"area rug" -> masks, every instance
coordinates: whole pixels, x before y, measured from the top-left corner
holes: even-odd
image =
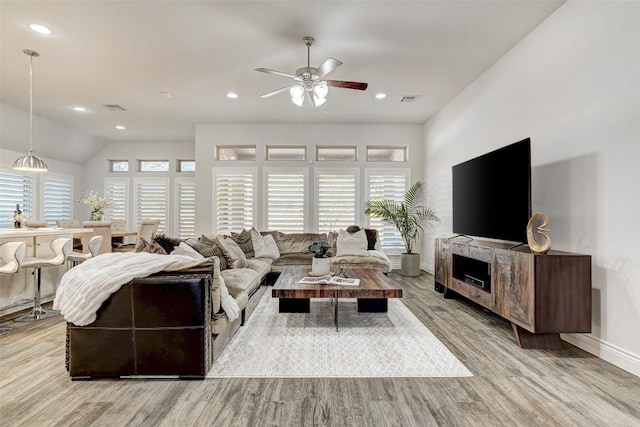
[[[240,328],[215,361],[207,378],[324,377],[459,377],[472,376],[471,372],[420,322],[400,300],[390,299],[387,313],[357,313],[355,299],[339,300],[339,331],[334,327],[333,308],[329,299],[312,299],[310,313],[278,313],[278,298],[271,298],[271,292],[267,291],[245,325]]]

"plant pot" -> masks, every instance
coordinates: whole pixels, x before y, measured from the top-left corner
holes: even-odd
[[[401,276],[416,277],[420,275],[420,254],[414,253],[401,253]]]
[[[330,273],[330,268],[331,266],[329,257],[318,258],[314,257],[312,260],[312,272],[317,275],[325,275]]]

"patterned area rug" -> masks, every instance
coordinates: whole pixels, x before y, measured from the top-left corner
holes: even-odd
[[[333,318],[333,308],[329,299],[311,299],[311,313],[278,313],[278,299],[271,297],[271,292],[267,290],[249,320],[233,337],[214,364],[207,378],[242,377],[457,377],[472,376],[471,372],[419,321],[401,301],[390,298],[387,313],[357,313],[355,298],[339,301],[339,333],[335,328]]]

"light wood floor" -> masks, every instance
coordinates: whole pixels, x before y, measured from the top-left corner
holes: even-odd
[[[568,344],[560,351],[524,350],[517,347],[508,322],[460,300],[445,300],[433,290],[433,277],[424,273],[421,277],[408,279],[393,273],[392,277],[404,288],[404,303],[475,375],[468,378],[311,379],[222,379],[198,381],[158,380],[97,380],[85,382],[71,382],[64,367],[65,326],[60,316],[35,323],[13,324],[14,332],[0,338],[0,426],[96,425],[121,426],[127,425],[296,426],[326,425],[341,426],[425,426],[433,425],[514,426],[640,426],[640,379]]]

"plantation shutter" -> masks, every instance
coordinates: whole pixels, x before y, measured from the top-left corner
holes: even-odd
[[[13,228],[13,214],[18,203],[23,214],[24,218],[33,218],[33,187],[34,185],[32,176],[9,172],[0,171],[0,228]]]
[[[354,172],[327,172],[319,171],[317,174],[318,208],[318,232],[327,232],[345,228],[356,223],[356,202],[357,174]]]
[[[129,178],[107,178],[105,181],[105,193],[114,206],[105,210],[105,220],[122,219],[128,219],[128,205],[129,183]],[[135,228],[135,224],[134,224],[129,228]]]
[[[369,199],[378,198],[382,198],[394,200],[400,202],[404,200],[403,196],[407,187],[408,177],[407,172],[389,170],[391,171],[375,172],[369,173],[368,186],[368,195]],[[370,217],[370,227],[378,229],[381,243],[384,249],[404,249],[404,244],[400,235],[393,224],[383,222],[380,218]]]
[[[193,237],[195,234],[195,180],[190,178],[183,179],[176,179],[176,207],[177,211],[176,216],[176,233],[179,238],[183,238]]]
[[[267,211],[267,219],[266,224],[268,230],[278,230],[286,233],[299,232],[303,232],[305,225],[305,175],[302,173],[291,174],[267,173],[266,179]]]
[[[155,219],[159,219],[160,223],[158,228],[157,233],[164,233],[166,229],[168,221],[168,200],[169,194],[168,183],[168,179],[150,179],[140,178],[136,180],[135,193],[136,200],[135,205],[136,213],[135,211],[136,224],[139,224],[142,220]]]
[[[43,219],[51,226],[56,225],[56,220],[70,220],[72,216],[72,179],[69,177],[56,176],[48,173],[43,180]]]
[[[215,213],[216,229],[218,233],[229,231],[237,231],[244,228],[251,228],[254,223],[254,190],[255,172],[248,172],[244,173],[240,171],[236,172],[220,172],[215,175]]]

